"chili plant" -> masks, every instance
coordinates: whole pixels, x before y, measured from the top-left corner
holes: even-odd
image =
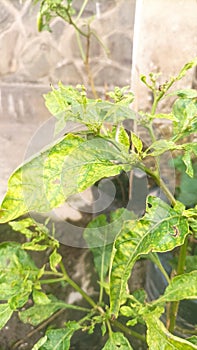
[[[40,324],[60,309],[70,308],[84,312],[84,317],[67,322],[64,327],[56,329],[48,329],[43,337],[34,345],[33,350],[69,349],[71,339],[76,331],[82,330],[93,334],[96,325],[101,327],[101,336],[108,335],[103,350],[114,349],[132,349],[132,337],[136,337],[147,343],[147,347],[152,350],[165,349],[197,349],[197,338],[195,334],[185,339],[176,335],[176,319],[180,301],[184,299],[195,299],[197,295],[197,270],[184,271],[189,242],[196,239],[197,229],[197,206],[188,209],[182,202],[178,201],[163,179],[160,169],[160,159],[167,151],[182,157],[186,172],[192,179],[193,173],[192,157],[197,156],[197,144],[187,139],[197,132],[197,91],[190,89],[168,92],[174,82],[181,79],[187,71],[197,64],[197,58],[184,66],[176,77],[171,78],[161,86],[157,83],[156,75],[150,74],[149,79],[144,76],[140,78],[153,93],[153,104],[150,113],[140,112],[138,116],[130,108],[134,95],[125,88],[117,88],[110,93],[107,101],[99,99],[89,99],[83,86],[74,87],[61,85],[44,96],[49,110],[57,119],[57,131],[63,130],[69,120],[83,125],[83,129],[65,135],[21,165],[11,176],[8,183],[8,189],[0,209],[0,223],[10,222],[13,229],[20,232],[28,238],[26,243],[5,242],[0,244],[0,300],[0,327],[3,328],[14,312],[18,313],[20,319],[35,326]],[[93,218],[84,230],[84,237],[93,255],[100,290],[98,300],[87,294],[68,274],[58,250],[59,243],[44,224],[36,223],[31,217],[19,218],[30,211],[46,212],[64,203],[71,195],[79,193],[90,187],[103,178],[113,177],[123,172],[128,172],[135,168],[140,169],[158,186],[166,198],[166,202],[158,196],[148,195],[146,199],[146,209],[144,214],[138,218],[126,208],[117,209],[109,215],[102,214]],[[163,294],[154,301],[149,300],[144,290],[129,292],[128,280],[135,263],[141,258],[153,260],[161,270],[168,284]],[[61,288],[61,281],[66,281],[73,289],[81,294],[88,306],[84,307],[73,304],[68,304],[45,292],[42,285],[49,283],[58,283]],[[178,251],[178,259],[173,276],[168,276],[159,260],[158,253],[172,251],[175,247]],[[125,129],[124,121],[130,119],[147,129],[151,140],[149,145],[145,147],[139,135]],[[41,251],[50,248],[49,264],[38,268],[28,254],[28,250]],[[167,138],[156,137],[154,123],[157,118],[166,119],[170,123],[171,131]],[[156,113],[159,102],[170,95],[175,98],[170,114]],[[146,334],[139,334],[132,328],[138,323],[146,325]],[[25,308],[29,297],[33,299],[33,306]],[[165,325],[160,319],[167,306]]]

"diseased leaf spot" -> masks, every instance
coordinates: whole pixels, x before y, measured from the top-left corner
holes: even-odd
[[[174,237],[178,237],[180,234],[179,229],[174,225],[172,227],[174,232],[175,233],[171,235]]]

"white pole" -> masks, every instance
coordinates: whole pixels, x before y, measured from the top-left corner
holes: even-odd
[[[132,107],[137,113],[138,109],[138,96],[139,76],[139,72],[137,60],[138,60],[138,54],[140,42],[140,35],[142,16],[142,9],[144,0],[136,0],[135,16],[134,23],[133,45],[132,57],[131,78],[131,91],[134,93],[135,97],[134,103],[133,103]]]

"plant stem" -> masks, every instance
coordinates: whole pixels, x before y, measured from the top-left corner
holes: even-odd
[[[85,62],[85,55],[82,44],[79,32],[76,30],[75,33],[76,33],[77,41],[80,52],[83,62]]]
[[[141,164],[138,167],[145,172],[146,172],[146,174],[152,177],[155,182],[161,189],[164,193],[172,205],[175,206],[176,202],[176,200],[166,185],[163,181],[156,173],[152,171],[148,168]]]
[[[98,95],[96,91],[94,81],[90,67],[89,59],[90,53],[90,41],[91,33],[90,26],[88,23],[87,27],[88,31],[87,30],[86,41],[86,55],[84,63],[86,68],[87,73],[90,86],[95,99],[98,99]]]
[[[111,327],[111,325],[109,321],[110,320],[106,320],[106,323],[108,328],[109,334],[110,339],[111,338],[113,333]]]
[[[158,253],[151,253],[150,256],[151,259],[154,264],[157,265],[157,266],[165,278],[169,285],[170,282],[170,279],[166,271],[161,263],[159,258],[157,254]]]
[[[180,248],[178,260],[177,271],[177,275],[180,275],[184,273],[185,262],[187,253],[187,249],[188,239],[187,236],[184,243]],[[178,311],[180,301],[175,301],[171,303],[170,308],[170,313],[169,318],[170,316],[169,324],[169,328],[168,328],[171,333],[173,332],[176,324],[176,319]]]
[[[92,298],[87,295],[86,292],[81,289],[68,275],[62,262],[59,263],[61,264],[59,264],[63,274],[65,281],[67,281],[76,291],[80,293],[85,300],[94,308],[98,308],[97,305]]]
[[[69,277],[62,262],[59,263],[60,267],[64,276],[65,281],[67,281],[75,290],[79,292],[82,296],[93,308],[97,310],[103,315],[105,314],[104,310],[94,302],[92,298],[90,297]],[[116,319],[115,321],[111,321],[111,324],[118,328],[124,332],[141,340],[144,342],[146,341],[146,337],[130,329],[118,321]],[[108,323],[107,324],[109,327]]]
[[[156,94],[154,94],[154,99],[151,111],[151,115],[154,115],[156,111],[158,104],[159,100],[157,96],[156,98]]]
[[[146,337],[143,335],[142,335],[135,331],[129,328],[118,321],[116,320],[112,321],[111,320],[112,325],[113,325],[121,330],[125,333],[129,335],[133,336],[138,339],[144,342],[146,342]]]
[[[81,7],[78,15],[76,19],[76,22],[79,20],[83,13],[88,2],[88,0],[84,0],[84,1]]]
[[[147,128],[149,132],[152,142],[155,142],[156,140],[156,138],[153,130],[152,123],[149,123],[151,124],[147,126]]]
[[[47,279],[39,280],[39,283],[44,284],[59,283],[57,282],[65,281],[65,277],[60,277],[62,278]]]
[[[69,24],[73,26],[77,32],[78,32],[83,36],[87,38],[88,36],[88,34],[82,31],[76,24],[72,19],[72,17],[70,15],[69,11],[67,11],[68,21],[69,19]],[[58,16],[59,16],[63,18],[64,19],[59,12],[58,14],[57,12]]]

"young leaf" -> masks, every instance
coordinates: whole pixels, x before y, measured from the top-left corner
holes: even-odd
[[[197,58],[196,56],[193,60],[185,64],[181,69],[176,78],[176,80],[179,80],[183,78],[189,69],[190,69],[196,66],[197,64]]]
[[[117,332],[113,332],[110,336],[110,337],[103,348],[101,349],[104,350],[131,350],[133,349],[130,344],[126,337],[122,334],[124,333]]]
[[[20,303],[24,300],[27,300],[28,296],[31,292],[33,283],[36,279],[39,271],[30,257],[21,247],[20,244],[13,242],[7,243],[0,243],[0,281],[1,279],[0,288],[0,300],[7,300],[11,299],[10,302],[14,304]]]
[[[49,304],[51,301],[46,294],[39,290],[35,289],[33,291],[33,299],[35,304],[44,305]]]
[[[63,203],[71,195],[81,192],[102,178],[116,175],[123,170],[128,171],[131,167],[131,162],[136,163],[135,159],[132,160],[129,154],[120,150],[120,145],[114,141],[112,143],[100,137],[85,141],[82,138],[69,134],[62,140],[53,146],[48,150],[36,156],[31,160],[16,170],[9,180],[9,186],[0,211],[0,222],[5,222],[32,210],[39,212],[45,212]]]
[[[189,151],[186,151],[183,156],[182,159],[186,167],[186,174],[187,174],[192,178],[194,174],[194,173],[191,157],[191,153],[190,155]]]
[[[132,133],[131,136],[131,140],[136,149],[138,153],[141,153],[143,148],[143,145],[141,140],[136,134]]]
[[[156,350],[161,349],[161,345],[162,346],[162,350],[192,350],[197,349],[197,346],[184,339],[178,337],[171,334],[165,327],[158,317],[151,313],[144,316],[148,330],[147,331],[147,342],[151,350]]]
[[[121,303],[123,302],[128,278],[135,262],[141,255],[147,254],[150,252],[162,252],[169,251],[178,246],[183,244],[186,236],[189,231],[187,219],[183,217],[181,212],[176,211],[167,204],[158,198],[149,196],[147,202],[146,213],[143,218],[137,221],[127,221],[118,235],[114,244],[113,254],[112,252],[113,259],[111,263],[110,288],[110,307],[111,313],[117,317]]]
[[[66,328],[48,330],[45,335],[48,339],[37,349],[42,350],[69,350],[70,348],[70,340],[75,331],[79,330],[80,329],[80,325],[76,322],[75,321],[71,321],[66,324]]]
[[[193,272],[183,274],[175,277],[172,279],[170,283],[165,290],[164,294],[157,300],[157,302],[162,301],[160,302],[166,301],[164,302],[178,301],[184,299],[196,299],[197,293],[197,271],[191,271]]]
[[[130,141],[129,136],[126,131],[122,125],[121,125],[117,127],[116,132],[116,141],[125,146],[128,151],[129,151],[130,145]]]
[[[62,256],[58,253],[56,249],[52,252],[52,253],[49,258],[51,270],[55,272],[57,272],[57,267],[60,262],[61,262],[62,258]]]
[[[58,120],[58,125],[63,128],[67,121],[72,121],[84,124],[91,130],[94,131],[98,130],[101,126],[103,122],[109,122],[115,124],[119,123],[126,119],[135,119],[135,113],[131,110],[130,106],[133,96],[129,95],[122,95],[121,99],[114,102],[98,100],[88,99],[86,96],[86,92],[84,87],[74,88],[70,86],[65,86],[61,83],[59,83],[58,89],[54,89],[50,92],[44,96],[46,105],[49,110]]]
[[[26,218],[21,220],[9,222],[9,224],[12,228],[15,231],[20,232],[20,233],[25,235],[28,239],[33,237],[34,232],[29,228],[35,226],[35,221],[31,218]]]
[[[0,329],[2,329],[6,324],[11,317],[13,313],[13,309],[10,308],[9,304],[0,304]]]

